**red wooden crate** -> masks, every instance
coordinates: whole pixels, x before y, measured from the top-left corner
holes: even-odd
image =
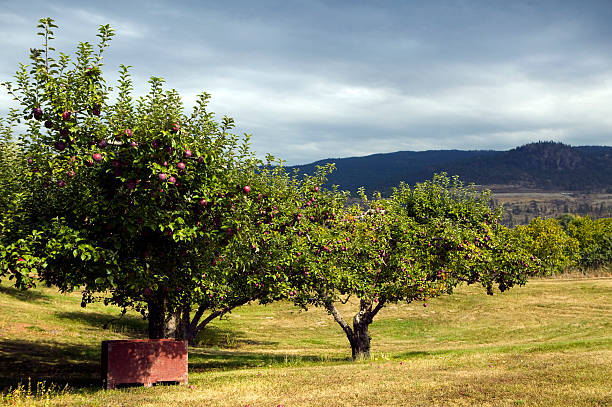
[[[121,385],[143,385],[148,387],[160,382],[177,382],[181,384],[188,384],[188,355],[186,342],[169,339],[160,339],[158,340],[114,340],[102,342],[102,378],[106,389],[112,389]]]

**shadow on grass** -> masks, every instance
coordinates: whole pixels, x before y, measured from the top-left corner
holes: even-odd
[[[192,346],[199,348],[213,348],[232,349],[237,348],[243,345],[253,345],[270,346],[277,345],[279,342],[267,341],[259,341],[246,338],[244,332],[233,329],[225,329],[214,326],[207,326],[197,335],[196,339],[192,342]]]
[[[129,315],[115,316],[107,314],[95,312],[56,312],[54,315],[59,318],[69,320],[100,329],[109,330],[112,332],[124,334],[130,337],[137,338],[145,337],[147,333],[147,322],[140,317]]]
[[[30,302],[49,302],[49,297],[39,291],[31,290],[20,290],[14,287],[6,286],[0,286],[0,293],[8,295],[12,297],[21,301]]]
[[[191,347],[189,351],[189,373],[203,372],[213,370],[230,370],[261,367],[268,366],[291,366],[310,365],[318,363],[345,363],[351,360],[349,357],[333,357],[318,355],[306,355],[296,354],[286,355],[275,353],[250,352],[226,350],[195,348]]]
[[[0,389],[4,390],[10,387],[14,387],[21,383],[27,383],[30,377],[33,383],[44,381],[48,384],[54,383],[62,387],[67,384],[71,387],[88,387],[101,385],[100,374],[100,348],[88,345],[74,344],[69,344],[51,341],[5,340],[0,340]]]
[[[27,384],[30,379],[33,387],[39,382],[45,382],[47,386],[53,383],[61,388],[67,385],[73,389],[86,389],[97,390],[102,388],[100,358],[100,345],[70,344],[52,341],[31,341],[23,339],[21,340],[0,340],[0,392],[15,387],[19,384]],[[214,370],[230,370],[268,366],[297,366],[321,363],[347,362],[349,358],[333,357],[324,357],[317,355],[284,355],[276,353],[250,352],[189,347],[189,372],[193,373]]]
[[[284,354],[277,352],[248,351],[238,350],[245,345],[254,345],[274,349],[280,342],[270,341],[254,340],[243,332],[235,329],[225,329],[214,326],[207,326],[198,336],[189,348],[189,371],[193,373],[213,370],[230,370],[268,366],[292,366],[307,365],[324,362],[347,362],[351,358],[337,357],[331,357],[322,355]]]

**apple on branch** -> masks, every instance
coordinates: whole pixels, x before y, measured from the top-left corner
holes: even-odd
[[[33,115],[36,120],[41,120],[42,118],[43,113],[41,108],[39,107],[37,107],[33,109]]]

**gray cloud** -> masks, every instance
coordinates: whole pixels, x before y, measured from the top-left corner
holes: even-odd
[[[94,41],[98,25],[108,23],[118,31],[106,59],[106,70],[112,79],[120,62],[131,65],[138,93],[145,93],[148,76],[164,76],[168,85],[180,91],[187,105],[203,90],[212,94],[211,110],[236,117],[237,132],[253,133],[253,146],[260,155],[270,152],[294,164],[320,159],[400,150],[443,149],[504,149],[532,141],[552,139],[577,144],[610,144],[612,129],[612,52],[611,33],[612,4],[608,1],[564,2],[474,2],[436,1],[417,4],[402,1],[392,2],[293,1],[175,2],[155,1],[109,2],[94,5],[68,1],[8,3],[0,14],[0,81],[8,80],[20,61],[27,62],[27,50],[38,43],[34,28],[38,17],[53,16],[60,27],[56,33],[58,50],[73,50],[77,41]],[[10,99],[0,92],[0,113],[7,110]]]

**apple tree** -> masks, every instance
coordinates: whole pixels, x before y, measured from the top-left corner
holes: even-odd
[[[229,200],[223,210],[232,221],[232,225],[223,227],[226,232],[224,240],[219,243],[206,273],[200,280],[200,290],[205,290],[205,295],[200,295],[197,290],[185,291],[179,305],[175,310],[176,320],[176,337],[192,341],[210,321],[250,301],[257,301],[263,304],[282,299],[293,298],[296,294],[289,282],[292,274],[299,272],[302,261],[300,241],[312,223],[317,221],[313,211],[330,210],[316,199],[321,184],[325,183],[325,176],[332,168],[321,169],[316,175],[299,177],[297,173],[288,174],[282,166],[262,166],[247,179],[237,185],[246,185]],[[243,199],[246,194],[251,199]]]
[[[225,117],[219,121],[207,109],[209,94],[200,94],[191,112],[186,114],[181,99],[176,90],[164,90],[162,78],[151,77],[149,94],[135,98],[128,66],[121,65],[115,99],[111,98],[112,89],[102,76],[103,54],[114,34],[110,26],[100,26],[96,48],[87,42],[79,44],[73,58],[63,52],[56,56],[52,44],[54,24],[52,19],[40,19],[41,48],[32,49],[30,65],[20,65],[13,83],[3,84],[21,106],[20,119],[28,130],[19,137],[19,147],[23,153],[21,165],[28,169],[22,179],[21,211],[11,219],[9,243],[13,249],[3,256],[0,278],[10,276],[22,289],[40,280],[66,291],[83,288],[83,306],[96,299],[125,308],[134,307],[148,317],[150,338],[193,334],[207,310],[214,316],[242,302],[236,269],[247,271],[251,268],[234,263],[230,269],[223,257],[241,245],[232,242],[239,237],[243,243],[253,215],[259,206],[274,201],[278,190],[269,188],[266,184],[275,174],[263,177],[262,164],[248,148],[248,137],[232,135],[233,119]],[[169,327],[172,318],[183,327],[178,334],[177,326]],[[268,192],[266,198],[258,191],[260,187]],[[189,317],[194,305],[195,317]],[[248,257],[237,256],[235,262]]]
[[[433,180],[418,184],[413,188],[401,184],[389,199],[377,197],[369,202],[363,194],[363,206],[355,205],[345,210],[342,215],[313,229],[309,235],[307,272],[291,277],[297,293],[295,303],[305,308],[312,305],[324,307],[345,332],[351,347],[353,359],[369,357],[370,349],[369,325],[384,306],[391,303],[421,301],[425,307],[427,299],[450,293],[460,283],[481,284],[492,295],[496,286],[501,292],[526,282],[528,276],[537,273],[539,262],[523,249],[513,232],[498,223],[501,213],[488,207],[489,195],[442,175],[436,175]],[[347,302],[353,297],[359,305],[350,323],[339,311],[337,304]]]
[[[585,217],[574,217],[568,224],[566,230],[568,235],[572,238],[578,240],[580,258],[579,265],[584,268],[608,268],[612,267],[612,218],[606,218],[594,220],[587,216]]]
[[[515,227],[516,233],[521,236],[521,240],[525,248],[541,261],[548,269],[548,273],[552,275],[557,272],[561,272],[571,266],[576,264],[580,257],[579,252],[579,242],[574,238],[568,236],[559,222],[553,218],[545,219],[535,218],[530,221],[528,225],[519,225]]]
[[[26,170],[26,159],[18,142],[13,139],[10,123],[18,118],[19,114],[14,110],[9,113],[8,118],[0,118],[0,212],[1,216],[0,221],[0,273],[7,272],[6,266],[9,262],[23,266],[25,260],[21,255],[19,249],[20,243],[13,240],[15,236],[14,229],[15,224],[21,210],[24,186],[24,177]]]

